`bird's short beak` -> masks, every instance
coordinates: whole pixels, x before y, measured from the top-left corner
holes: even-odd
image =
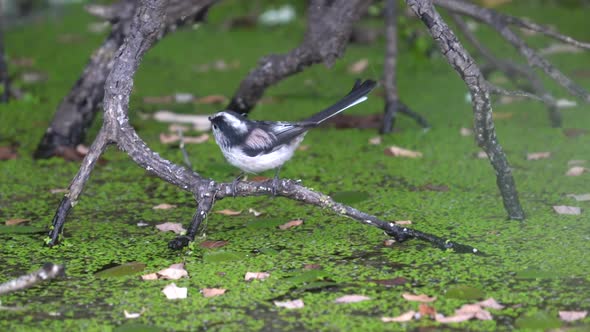
[[[212,117],[210,115],[208,118],[209,121],[212,121]]]

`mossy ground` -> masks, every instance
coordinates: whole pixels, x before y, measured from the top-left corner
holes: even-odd
[[[416,240],[384,248],[384,233],[327,211],[279,198],[227,199],[217,203],[214,210],[228,208],[247,211],[251,207],[266,214],[257,218],[247,213],[233,217],[211,214],[208,220],[207,239],[230,241],[222,249],[169,250],[166,245],[174,234],[136,225],[140,221],[153,225],[167,221],[189,223],[195,206],[192,196],[148,174],[114,148],[105,153],[106,164],[96,167],[80,201],[67,220],[63,244],[54,248],[43,247],[44,234],[0,234],[0,282],[39,268],[44,261],[67,264],[67,278],[1,297],[3,306],[25,306],[23,311],[0,311],[1,330],[68,330],[109,331],[124,328],[176,330],[417,330],[423,327],[479,331],[506,330],[527,327],[526,316],[557,318],[558,310],[588,310],[590,306],[590,222],[587,202],[575,202],[565,194],[590,192],[588,175],[565,177],[568,159],[589,159],[590,134],[567,138],[562,129],[550,128],[544,107],[537,102],[495,103],[495,112],[512,113],[512,118],[496,120],[499,139],[507,152],[528,218],[523,222],[507,221],[489,162],[472,157],[477,150],[472,138],[459,136],[459,128],[472,125],[471,105],[465,103],[465,86],[440,56],[431,60],[403,47],[399,61],[399,88],[403,100],[428,118],[434,128],[424,133],[415,123],[401,116],[396,126],[402,131],[384,137],[382,146],[368,145],[367,140],[377,134],[371,130],[318,129],[306,135],[307,151],[299,151],[281,174],[286,178],[302,178],[305,185],[324,192],[363,191],[371,197],[352,205],[388,220],[413,220],[413,227],[477,247],[487,256],[463,255],[443,251]],[[28,85],[15,81],[31,94],[25,99],[0,106],[0,133],[3,144],[19,142],[20,159],[0,162],[0,219],[28,218],[31,226],[48,227],[61,196],[49,190],[68,186],[79,165],[61,160],[35,161],[30,157],[61,98],[65,95],[104,36],[87,32],[86,25],[92,19],[76,6],[59,19],[45,19],[7,31],[5,39],[8,56],[35,58],[35,68],[48,74],[47,82]],[[223,31],[220,24],[231,12],[232,1],[212,10],[210,24],[195,30],[184,30],[167,37],[148,53],[137,74],[131,116],[141,137],[165,158],[181,163],[179,149],[161,144],[157,138],[168,126],[137,116],[164,108],[182,112],[209,113],[217,111],[217,105],[165,106],[143,104],[142,98],[186,91],[200,95],[219,94],[230,96],[241,80],[262,55],[287,51],[297,43],[305,27],[302,19],[283,27]],[[356,75],[347,73],[347,66],[361,58],[368,58],[370,65],[364,76],[379,78],[383,61],[383,41],[369,47],[352,45],[332,69],[316,66],[269,89],[266,94],[278,102],[258,105],[252,117],[260,119],[300,119],[328,105],[350,87]],[[451,298],[446,292],[459,284],[474,287],[508,307],[494,312],[494,321],[471,321],[444,327],[427,319],[402,324],[381,322],[380,316],[395,316],[418,306],[401,298],[402,292],[423,293],[438,297],[434,308],[446,315],[471,300]],[[147,264],[145,271],[153,272],[178,262],[185,262],[191,278],[175,282],[190,289],[187,300],[167,301],[161,292],[166,281],[143,281],[136,275],[118,278],[96,278],[94,274],[106,265],[135,261]],[[583,40],[590,40],[583,11],[548,6],[533,11],[524,3],[501,9],[558,26],[561,31]],[[214,141],[187,147],[194,167],[204,175],[220,181],[233,179],[237,171],[227,166]],[[590,53],[552,55],[551,60],[568,75],[587,72],[574,78],[585,87],[590,87],[587,71]],[[564,128],[589,128],[590,116],[587,104],[564,110]],[[422,159],[397,159],[383,155],[383,147],[393,144],[423,152]],[[198,73],[194,67],[220,59],[240,62],[239,69]],[[490,32],[482,27],[477,33],[502,55],[515,55]],[[358,114],[381,111],[384,100],[375,96],[350,112]],[[274,307],[273,300],[303,298],[306,308],[290,311]],[[334,299],[345,294],[364,294],[372,300],[355,304],[333,304]],[[584,211],[580,216],[556,215],[552,205],[580,205]],[[246,271],[268,271],[272,276],[265,281],[244,282]],[[228,288],[227,294],[205,299],[198,290],[205,287]],[[369,281],[405,277],[409,283],[389,288]],[[297,218],[305,219],[305,225],[282,232],[275,225]],[[551,151],[549,160],[526,161],[526,152]],[[419,190],[425,184],[447,185],[447,192]],[[303,271],[304,264],[320,264],[322,269],[316,276]],[[590,318],[574,324],[556,323],[562,326],[590,329]],[[122,311],[136,312],[146,310],[137,320],[125,320]],[[162,203],[177,204],[177,209],[154,211],[152,206]],[[79,37],[67,44],[60,44],[57,37],[67,33]],[[531,37],[532,45],[548,45],[541,37]],[[555,326],[555,322],[541,319],[541,329]],[[565,97],[564,92],[550,83],[550,89]],[[101,123],[98,118],[90,138]]]

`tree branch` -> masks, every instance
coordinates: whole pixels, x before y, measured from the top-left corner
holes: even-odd
[[[217,183],[211,179],[205,178],[196,173],[162,158],[156,153],[149,149],[130,125],[127,114],[129,99],[133,85],[133,77],[144,53],[154,42],[163,20],[165,0],[142,0],[141,5],[133,21],[132,32],[117,53],[112,70],[106,82],[104,105],[105,116],[103,126],[98,137],[85,158],[78,174],[70,186],[70,193],[64,197],[55,215],[48,245],[57,245],[68,212],[78,199],[82,189],[94,165],[107,143],[115,143],[130,156],[133,161],[143,168],[184,190],[192,193],[198,202],[198,206],[186,236],[177,238],[169,243],[170,248],[179,249],[191,242],[216,201],[227,197],[244,196],[272,195],[272,180],[261,182],[239,182],[234,193],[232,183]],[[368,225],[378,227],[400,241],[416,238],[428,241],[439,247],[462,252],[477,253],[476,248],[458,244],[433,235],[402,227],[387,222],[353,208],[333,201],[330,197],[303,187],[291,180],[280,180],[277,195],[329,209],[341,215],[349,217]]]
[[[470,91],[472,100],[475,120],[474,126],[478,145],[486,152],[492,165],[496,172],[497,183],[503,199],[504,206],[510,219],[522,220],[526,217],[519,201],[515,183],[506,157],[496,135],[492,114],[492,109],[488,85],[473,59],[460,43],[454,34],[435,9],[430,0],[406,0],[407,4],[424,23],[438,45],[442,53],[464,81]]]

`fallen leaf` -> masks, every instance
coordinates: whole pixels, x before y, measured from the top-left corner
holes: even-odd
[[[581,209],[580,207],[568,206],[560,205],[562,206],[553,206],[554,211],[559,214],[570,215],[580,215],[581,213]]]
[[[480,305],[476,304],[466,304],[464,305],[455,311],[455,314],[474,314],[482,310],[482,308]]]
[[[427,316],[435,320],[436,312],[435,308],[424,303],[420,303],[419,308],[419,313],[421,317]]]
[[[409,280],[405,278],[401,277],[395,277],[397,278],[389,279],[376,280],[372,280],[370,281],[387,287],[389,287],[403,285],[410,282],[409,281]]]
[[[55,150],[55,155],[63,158],[64,160],[69,161],[81,161],[84,159],[84,155],[80,154],[75,148],[71,147],[62,146],[58,146]]]
[[[147,104],[165,104],[172,103],[174,99],[173,96],[147,96],[143,98],[143,102]]]
[[[15,147],[11,146],[0,146],[0,160],[10,160],[17,159],[19,156]]]
[[[529,160],[537,160],[549,158],[551,156],[551,152],[537,152],[533,153],[528,153],[526,159]]]
[[[179,263],[177,264],[173,264],[169,267],[158,272],[157,273],[159,279],[176,280],[180,279],[184,277],[188,277],[188,272],[184,269],[184,265],[183,263]]]
[[[249,208],[248,212],[252,214],[256,217],[257,217],[263,214],[263,212],[260,212],[252,208]]]
[[[384,239],[383,245],[387,247],[391,247],[392,246],[397,242],[393,239],[386,239],[385,241]]]
[[[10,219],[5,221],[5,225],[8,226],[12,226],[27,222],[29,221],[28,219],[18,218],[13,218],[15,219]]]
[[[559,311],[559,316],[561,320],[568,322],[570,322],[583,319],[587,316],[588,311]]]
[[[338,303],[355,303],[370,300],[370,298],[366,296],[353,294],[354,295],[346,295],[338,298],[333,302]]]
[[[192,94],[188,93],[175,93],[174,98],[175,102],[178,103],[182,104],[185,103],[189,103],[193,101],[194,100],[194,96]]]
[[[195,103],[202,104],[224,104],[228,101],[227,97],[220,95],[209,95],[211,96],[206,96],[198,98]]]
[[[382,322],[406,322],[411,321],[414,317],[416,313],[415,311],[409,311],[395,317],[383,317],[381,318]]]
[[[395,224],[398,225],[408,225],[412,224],[412,221],[410,220],[402,220],[398,221],[394,221]]]
[[[363,72],[367,69],[369,64],[369,60],[367,58],[363,58],[351,64],[348,68],[348,72],[354,74],[359,74]]]
[[[206,131],[211,128],[211,124],[209,120],[207,115],[180,114],[167,111],[159,111],[153,114],[153,118],[157,121],[168,123],[183,123],[192,124],[194,129],[200,131]]]
[[[286,301],[282,302],[278,301],[274,301],[275,306],[290,309],[299,309],[304,307],[304,303],[302,299],[297,299],[295,300]]]
[[[53,194],[63,193],[67,193],[70,191],[66,188],[53,188],[55,189],[50,189],[50,193]]]
[[[561,108],[570,108],[575,107],[577,106],[577,102],[575,101],[564,99],[558,99],[556,102],[556,107]]]
[[[139,221],[136,225],[139,227],[142,227],[149,226],[149,224],[143,221]]]
[[[189,130],[189,127],[183,125],[177,124],[171,124],[168,128],[169,131],[173,133],[177,133],[178,131],[183,132],[185,132]]]
[[[145,308],[141,308],[143,309],[139,312],[137,313],[130,313],[126,310],[124,310],[124,317],[128,319],[133,319],[138,318],[145,312]]]
[[[152,273],[144,275],[141,276],[142,280],[156,280],[158,279],[158,275],[155,273]]]
[[[493,298],[488,298],[488,299],[475,303],[483,308],[487,308],[499,310],[504,308],[504,306],[500,304]]]
[[[469,320],[475,316],[476,315],[472,313],[470,314],[462,314],[451,316],[446,317],[442,314],[438,314],[435,316],[435,320],[440,323],[456,323],[465,321]]]
[[[488,156],[486,152],[484,151],[479,151],[478,153],[477,151],[476,157],[479,159],[488,159]]]
[[[208,248],[210,249],[215,248],[219,248],[224,246],[227,245],[228,241],[224,241],[220,240],[216,241],[210,240],[206,240],[200,243],[200,247],[204,248]]]
[[[186,144],[200,144],[205,142],[209,140],[209,135],[205,133],[199,136],[184,136],[182,137],[182,141]],[[180,142],[181,138],[181,136],[176,134],[172,134],[160,133],[160,142],[164,144],[169,144],[173,143]]]
[[[568,176],[579,176],[586,172],[586,168],[579,166],[575,166],[573,167],[572,167],[567,171],[565,175]]]
[[[493,119],[497,120],[506,119],[510,119],[513,117],[513,113],[511,112],[493,112]]]
[[[473,135],[473,130],[470,128],[466,128],[462,127],[461,129],[460,127],[460,135],[465,137]]]
[[[270,273],[264,272],[247,272],[244,277],[245,281],[248,281],[256,279],[263,280],[268,278],[269,276],[270,278]]]
[[[170,283],[172,284],[167,285],[162,291],[168,299],[172,300],[173,299],[182,299],[187,298],[188,293],[188,289],[185,287],[177,287],[175,283]]]
[[[284,230],[302,225],[303,224],[303,220],[298,219],[296,220],[292,220],[284,224],[277,226],[280,228],[278,229]]]
[[[375,136],[377,137],[370,138],[368,142],[370,143],[368,144],[374,145],[378,145],[382,143],[382,137],[380,136]]]
[[[305,270],[315,270],[322,269],[322,266],[319,264],[305,264],[303,268]]]
[[[580,195],[572,194],[568,194],[567,197],[569,197],[573,198],[577,201],[590,201],[590,193],[586,194],[578,194]]]
[[[78,144],[76,147],[76,153],[77,151],[80,155],[85,156],[89,153],[89,147],[83,144]]]
[[[580,128],[564,128],[563,131],[564,135],[568,137],[576,137],[588,134],[589,130]]]
[[[156,225],[155,227],[159,230],[164,232],[167,231],[171,231],[177,234],[185,234],[187,230],[183,228],[182,224],[178,223],[168,222],[164,222],[166,223]]]
[[[163,204],[159,204],[153,207],[152,208],[152,209],[157,210],[161,209],[164,210],[176,208],[178,206],[166,203],[161,203]]]
[[[427,303],[435,301],[438,298],[434,297],[430,297],[424,294],[417,295],[408,293],[403,293],[402,295],[404,299],[409,300],[407,301],[425,302]]]
[[[226,289],[218,288],[205,288],[201,289],[201,293],[202,293],[204,297],[208,298],[209,297],[213,297],[223,295],[226,291]]]
[[[402,148],[395,146],[390,146],[384,150],[385,155],[396,157],[418,158],[422,157],[422,153],[420,152],[410,150]]]
[[[419,191],[427,191],[444,192],[448,192],[450,188],[446,185],[438,184],[427,183],[416,188],[414,189],[414,188],[410,188],[411,191],[416,191],[414,190],[416,189]]]
[[[215,213],[227,216],[236,216],[241,214],[242,213],[241,209],[240,211],[237,211],[229,209],[225,209],[221,210],[215,211]]]
[[[475,318],[479,320],[492,320],[493,318],[490,312],[486,311],[488,310],[481,310],[475,313]]]
[[[30,71],[32,72],[26,72],[21,74],[21,80],[25,83],[37,83],[47,81],[48,77],[46,73],[38,72]]]
[[[301,145],[296,149],[299,151],[307,151],[309,149],[309,145]]]

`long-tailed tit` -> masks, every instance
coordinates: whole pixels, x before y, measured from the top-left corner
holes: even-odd
[[[300,122],[279,122],[251,120],[233,111],[225,111],[219,112],[209,117],[215,139],[227,161],[232,165],[238,168],[243,172],[233,181],[233,190],[235,194],[236,184],[243,177],[244,172],[253,173],[258,173],[275,168],[272,192],[276,194],[280,169],[284,163],[290,159],[301,142],[309,129],[316,127],[326,120],[345,110],[366,100],[369,93],[376,85],[375,81],[367,80],[360,84],[357,83],[350,93],[331,106]]]

